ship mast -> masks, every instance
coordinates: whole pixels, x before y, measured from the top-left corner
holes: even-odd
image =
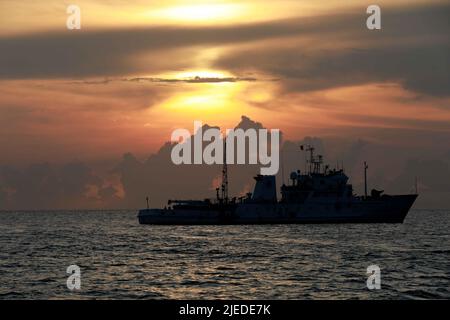
[[[366,199],[368,195],[367,192],[367,172],[368,166],[366,162],[364,162],[364,181],[365,193],[365,197]]]
[[[224,161],[223,160],[222,180],[221,190],[222,192],[222,202],[223,200],[226,204],[228,201],[228,182],[227,163],[227,158],[226,153],[227,155],[227,150],[226,137],[224,140],[224,151],[223,155]]]
[[[309,158],[309,160],[306,160],[306,163],[309,163],[309,174],[317,174],[321,173],[321,168],[323,161],[323,156],[318,154],[317,159],[314,155],[314,151],[315,149],[312,145],[307,145],[305,151],[310,153]],[[303,146],[301,146],[301,150],[304,150]]]
[[[309,168],[309,172],[311,175],[312,171],[312,167],[314,162],[314,150],[315,148],[313,146],[309,145],[307,145],[306,151],[309,152],[310,152]]]

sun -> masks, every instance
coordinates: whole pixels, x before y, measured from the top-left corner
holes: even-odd
[[[151,124],[155,126],[155,118],[158,123],[169,123],[171,128],[179,128],[191,125],[193,121],[200,121],[213,125],[226,126],[234,126],[236,120],[244,114],[250,116],[258,115],[259,119],[269,118],[270,110],[261,110],[258,104],[262,104],[271,100],[276,89],[272,82],[228,81],[239,77],[235,74],[226,70],[206,68],[194,68],[155,75],[159,78],[180,80],[171,84],[172,94],[158,104],[148,108],[146,116],[152,120]],[[192,82],[181,81],[200,78],[205,81]],[[208,79],[221,79],[224,81],[208,81]]]
[[[245,9],[242,4],[226,3],[219,4],[208,4],[186,5],[169,7],[153,10],[146,13],[146,16],[170,22],[202,23],[219,22],[223,22],[238,18],[243,15]]]

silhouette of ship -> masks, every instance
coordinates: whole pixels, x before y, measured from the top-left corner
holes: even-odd
[[[359,196],[354,194],[352,185],[347,183],[349,178],[342,169],[331,169],[323,164],[323,156],[314,156],[314,147],[308,145],[300,148],[309,153],[309,167],[303,175],[300,170],[290,173],[290,185],[281,185],[281,199],[277,200],[276,180],[274,175],[259,175],[255,177],[256,182],[253,193],[249,193],[243,197],[228,198],[228,177],[226,160],[223,166],[221,187],[216,189],[216,198],[201,200],[168,200],[168,206],[162,209],[149,209],[147,197],[147,209],[139,210],[138,217],[140,224],[175,225],[232,224],[292,224],[315,223],[402,223],[418,195],[416,186],[415,194],[393,195],[387,195],[380,191],[373,189],[370,195],[367,194],[367,166],[364,162],[365,195]]]

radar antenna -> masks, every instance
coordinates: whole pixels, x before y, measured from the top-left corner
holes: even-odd
[[[305,159],[305,167],[307,162],[308,164],[309,162],[309,174],[313,173],[317,174],[321,173],[321,170],[323,162],[323,156],[318,154],[317,159],[314,155],[314,150],[316,149],[312,146],[308,144],[305,149],[303,145],[300,146],[300,149],[310,153],[309,156],[309,160]],[[306,154],[305,153],[305,158],[306,158]]]

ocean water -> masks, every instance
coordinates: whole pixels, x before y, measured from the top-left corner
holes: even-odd
[[[305,225],[223,226],[154,226],[138,224],[135,211],[72,211],[0,212],[0,299],[212,299],[407,299],[450,298],[450,211],[412,210],[404,224]],[[81,272],[81,290],[70,291],[66,286],[67,276],[66,270],[69,265],[79,265]],[[367,267],[376,264],[381,269],[381,289],[369,290],[366,285]]]

